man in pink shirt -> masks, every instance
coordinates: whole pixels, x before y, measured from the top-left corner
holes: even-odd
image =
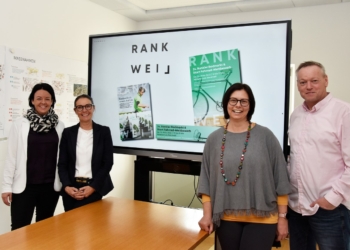
[[[312,248],[308,245],[312,239],[316,240],[320,250],[340,249],[349,250],[350,246],[350,124],[350,105],[347,103],[333,97],[326,89],[328,85],[328,78],[322,64],[311,61],[300,64],[297,70],[297,86],[301,96],[305,100],[303,104],[295,109],[291,117],[290,127],[288,132],[291,146],[290,161],[288,168],[292,188],[292,192],[289,196],[289,209],[288,213],[289,219],[290,250],[308,250]]]

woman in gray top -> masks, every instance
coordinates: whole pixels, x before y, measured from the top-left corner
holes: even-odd
[[[217,233],[222,249],[249,249],[270,250],[275,239],[280,240],[285,239],[288,233],[288,223],[286,219],[288,196],[290,190],[289,179],[287,174],[286,163],[281,147],[277,139],[271,131],[267,128],[251,122],[255,107],[255,100],[252,91],[248,85],[240,83],[236,83],[229,88],[224,95],[222,105],[225,117],[228,121],[226,126],[212,133],[207,140],[204,150],[198,192],[198,196],[202,198],[203,204],[203,217],[199,222],[200,228],[211,234],[215,225],[217,228]]]

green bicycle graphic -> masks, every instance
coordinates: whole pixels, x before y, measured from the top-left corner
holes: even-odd
[[[203,85],[221,82],[225,82],[225,85],[223,89],[223,95],[226,91],[232,84],[228,79],[232,73],[232,69],[228,70],[224,70],[220,72],[223,74],[223,79],[212,81],[202,81],[202,79],[201,79],[199,84],[198,89],[192,90],[193,109],[194,111],[194,124],[196,125],[203,121],[206,117],[208,114],[210,106],[209,101],[210,100],[215,103],[216,109],[217,111],[222,112],[222,102],[214,99],[207,91],[203,89]]]
[[[198,142],[203,141],[201,142],[205,142],[207,138],[203,137],[201,137],[201,132],[200,132],[197,130],[195,130],[193,136],[194,141]]]

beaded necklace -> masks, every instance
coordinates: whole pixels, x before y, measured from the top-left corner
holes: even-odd
[[[224,181],[227,185],[230,185],[235,186],[240,176],[243,164],[245,154],[247,149],[249,138],[250,138],[251,122],[249,122],[246,138],[244,145],[244,149],[242,150],[242,154],[240,159],[240,163],[238,167],[238,171],[236,175],[235,180],[231,182],[227,180],[223,166],[223,161],[225,146],[227,130],[229,123],[225,126],[224,134],[223,136],[221,149],[220,160],[220,170],[223,177]]]

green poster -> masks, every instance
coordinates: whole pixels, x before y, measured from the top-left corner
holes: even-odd
[[[172,140],[198,142],[205,142],[209,135],[214,131],[218,129],[217,127],[203,127],[183,125],[160,124],[156,124],[156,138],[160,140]]]
[[[194,117],[194,125],[199,126],[221,126],[225,124],[223,116],[223,111],[221,105],[223,95],[228,88],[233,84],[237,82],[241,82],[241,73],[239,53],[238,49],[231,49],[233,50],[228,50],[193,56],[189,58],[192,94]]]

